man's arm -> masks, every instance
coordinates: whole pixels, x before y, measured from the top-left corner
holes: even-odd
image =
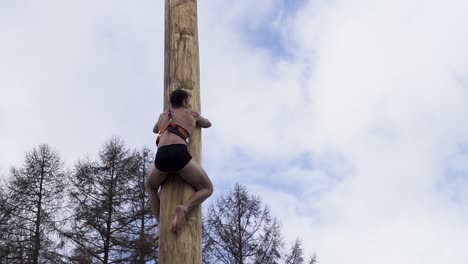
[[[153,131],[156,135],[159,131],[159,124],[161,120],[162,115],[160,115],[157,122],[156,123],[153,128]]]
[[[193,114],[196,120],[196,125],[202,128],[207,128],[211,127],[211,122],[206,118],[202,116],[197,112],[194,111]]]
[[[159,119],[154,126],[153,129],[153,133],[157,134],[159,131],[158,127]]]

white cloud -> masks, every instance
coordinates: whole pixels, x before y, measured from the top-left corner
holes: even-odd
[[[462,247],[468,242],[467,208],[468,202],[466,145],[468,141],[468,77],[466,17],[467,3],[460,1],[372,1],[368,0],[308,1],[294,13],[276,12],[282,1],[239,1],[199,1],[202,104],[202,113],[213,121],[213,127],[204,132],[204,164],[213,179],[218,194],[230,189],[234,182],[245,183],[250,191],[259,194],[281,221],[286,238],[302,237],[307,254],[317,251],[320,262],[334,264],[373,263],[464,263],[468,256]],[[0,166],[4,174],[8,165],[19,165],[25,151],[44,141],[59,149],[70,163],[87,152],[96,152],[106,138],[118,133],[131,146],[152,145],[151,130],[156,114],[162,107],[163,43],[163,5],[161,1],[146,1],[129,4],[114,1],[62,3],[58,1],[42,1],[19,7],[12,4],[0,16],[0,27],[6,41],[0,43],[0,74],[0,120],[2,127],[0,134]],[[289,58],[272,56],[271,51],[258,47],[243,35],[245,29],[261,29],[267,23],[281,32]],[[457,177],[449,173],[456,169]]]
[[[310,107],[313,123],[310,127],[313,132],[311,147],[316,151],[326,148],[342,154],[352,164],[353,172],[322,198],[318,222],[312,222],[308,229],[307,243],[315,247],[325,263],[435,263],[439,262],[462,263],[467,258],[460,245],[466,244],[466,213],[460,209],[466,208],[467,199],[453,205],[439,190],[438,184],[444,181],[447,162],[460,145],[467,143],[467,87],[458,81],[467,77],[466,63],[461,62],[467,55],[461,45],[466,45],[468,40],[463,24],[462,2],[438,3],[394,1],[390,3],[363,1],[337,1],[332,4],[325,2],[314,2],[302,10],[293,29],[300,49],[296,57],[307,57],[313,64],[309,86],[314,102]],[[294,221],[284,217],[286,222],[294,225]],[[448,193],[455,191],[447,188]]]
[[[162,102],[158,98],[162,83],[162,72],[163,32],[162,3],[145,1],[129,5],[113,1],[83,1],[64,4],[59,1],[43,1],[25,4],[10,4],[9,13],[2,17],[2,30],[4,41],[0,45],[0,53],[3,59],[0,68],[2,75],[0,82],[1,92],[0,104],[2,127],[0,146],[10,151],[1,151],[0,160],[4,166],[19,165],[25,151],[42,142],[46,142],[62,150],[66,158],[72,161],[84,153],[96,151],[105,139],[116,134],[121,135],[130,143],[140,146],[151,140],[151,130],[156,114],[162,107]]]
[[[233,65],[242,65],[243,79],[230,78],[231,67],[222,79],[240,82],[234,86],[236,96],[230,106],[240,112],[229,119],[239,121],[252,116],[281,140],[260,138],[254,129],[248,136],[229,134],[233,127],[226,126],[219,141],[227,144],[236,138],[232,145],[249,153],[261,164],[268,163],[262,159],[273,159],[279,172],[259,166],[227,175],[248,184],[249,188],[263,197],[283,223],[287,238],[292,239],[299,234],[303,237],[308,253],[317,250],[321,262],[331,263],[435,263],[439,262],[462,263],[467,258],[461,245],[466,244],[466,208],[468,204],[466,193],[466,171],[455,180],[448,180],[447,167],[467,163],[466,155],[458,155],[460,145],[466,144],[468,139],[467,106],[468,100],[466,82],[468,75],[465,48],[468,41],[465,28],[464,4],[459,1],[439,2],[367,1],[311,1],[288,23],[295,61],[288,63],[294,74],[270,74],[269,69],[278,69],[283,62],[273,61],[247,49],[247,55],[230,59]],[[314,171],[320,171],[320,166],[311,161],[317,169],[301,171],[283,167],[282,159],[293,158],[296,150],[300,153],[309,151],[319,160],[326,160],[335,155],[344,158],[343,164],[334,160],[341,169],[341,178],[318,197],[307,186],[324,184],[314,181]],[[305,187],[299,188],[312,194],[305,199],[286,188],[277,188],[278,183],[291,184],[298,180]],[[267,97],[253,114],[245,105],[254,97],[259,98],[265,86],[269,88]],[[254,70],[252,60],[263,60],[264,64],[256,63],[255,80],[248,76]],[[311,98],[303,104],[303,88]],[[305,216],[299,211],[308,208],[313,214]],[[334,175],[326,170],[321,173],[330,179]],[[293,128],[295,124],[301,133],[281,127]],[[451,199],[454,192],[459,192],[456,202]],[[307,75],[306,86],[300,78]],[[303,139],[304,131],[308,131],[307,141]],[[279,84],[289,83],[288,90]],[[232,162],[233,170],[241,165]],[[276,117],[279,123],[272,122],[271,116]],[[262,186],[252,184],[252,179]],[[250,88],[251,79],[256,83]],[[280,82],[272,76],[280,76]],[[275,107],[268,108],[270,101]]]

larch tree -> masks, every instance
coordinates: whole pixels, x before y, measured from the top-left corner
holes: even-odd
[[[11,240],[10,234],[12,218],[13,208],[12,208],[9,200],[8,200],[6,192],[3,186],[0,186],[0,263],[4,263],[8,262],[7,259],[10,254],[10,250],[9,243]]]
[[[131,254],[128,249],[128,232],[132,223],[129,219],[129,211],[131,207],[129,199],[134,191],[128,185],[139,173],[139,165],[134,156],[119,138],[113,137],[105,143],[99,153],[99,157],[96,161],[82,160],[77,163],[71,180],[72,184],[71,201],[74,210],[73,217],[73,222],[69,231],[65,233],[75,246],[74,251],[70,259],[75,262],[88,261],[95,263],[131,262]]]
[[[309,264],[317,264],[318,262],[317,256],[315,252],[312,257],[310,257],[308,262],[306,263]]]
[[[136,173],[128,183],[129,192],[128,199],[128,211],[125,222],[129,223],[126,235],[126,244],[122,245],[125,250],[131,263],[143,264],[149,261],[153,261],[157,262],[158,256],[158,242],[155,238],[157,231],[157,224],[153,214],[149,205],[148,195],[145,183],[147,174],[154,161],[154,156],[149,149],[145,148],[140,151],[133,151],[135,165],[138,169]]]
[[[9,222],[5,240],[9,251],[4,257],[19,263],[58,263],[62,261],[58,251],[62,245],[58,236],[58,231],[63,221],[60,214],[64,207],[62,200],[66,183],[67,173],[59,156],[50,146],[43,144],[35,148],[25,156],[24,166],[20,168],[12,168],[7,186],[4,208],[7,208],[7,215]]]
[[[281,258],[280,252],[283,245],[282,239],[280,233],[280,228],[276,219],[272,218],[267,207],[262,205],[260,198],[249,194],[244,186],[236,185],[233,191],[226,195],[221,197],[208,209],[208,213],[204,220],[204,231],[203,250],[206,263],[243,264],[270,264],[277,263]]]
[[[293,246],[291,247],[290,252],[286,254],[285,259],[285,264],[304,264],[303,251],[300,239],[296,239]]]
[[[299,238],[297,238],[294,243],[291,247],[289,251],[284,256],[284,264],[303,264],[305,263],[310,264],[314,264],[318,263],[317,261],[317,257],[315,253],[311,256],[307,262],[305,262],[303,251],[302,242]]]

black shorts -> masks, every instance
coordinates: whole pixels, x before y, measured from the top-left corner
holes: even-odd
[[[180,170],[188,164],[192,158],[190,154],[186,145],[184,144],[173,144],[159,147],[156,154],[155,162],[155,167],[161,171],[166,172],[176,172]]]

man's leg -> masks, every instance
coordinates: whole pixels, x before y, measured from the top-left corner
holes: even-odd
[[[177,205],[175,211],[175,216],[171,226],[172,231],[176,231],[180,226],[187,213],[191,211],[194,207],[200,204],[210,196],[213,192],[213,186],[211,181],[206,173],[203,169],[198,163],[193,160],[191,160],[186,166],[179,171],[180,176],[187,182],[194,187],[196,191],[189,200],[182,205]]]
[[[160,186],[164,181],[167,177],[168,173],[167,172],[163,172],[159,170],[155,167],[153,166],[148,175],[148,177],[146,183],[146,188],[148,193],[149,201],[152,210],[158,223],[159,223],[160,210],[160,200],[158,194],[158,190]]]

